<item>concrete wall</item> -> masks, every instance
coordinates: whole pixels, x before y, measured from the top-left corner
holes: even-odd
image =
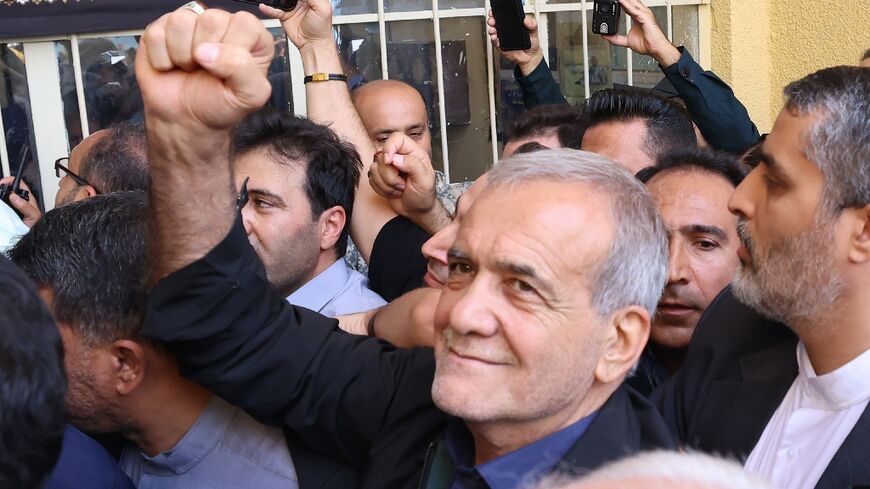
[[[788,83],[824,67],[846,64],[856,65],[865,50],[870,48],[870,0],[711,0],[711,55],[712,69],[732,85],[737,95],[747,107],[751,116],[762,132],[769,131],[782,105],[781,89]]]

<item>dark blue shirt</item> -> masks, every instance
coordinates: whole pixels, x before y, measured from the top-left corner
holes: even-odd
[[[535,483],[542,477],[550,473],[582,436],[595,417],[596,412],[565,428],[524,447],[482,464],[474,466],[474,441],[464,422],[455,418],[451,419],[446,436],[447,447],[454,464],[455,470],[450,489],[514,489]]]
[[[83,433],[68,424],[65,431],[60,457],[58,462],[43,489],[134,489],[132,482],[121,470],[117,463],[101,445]]]

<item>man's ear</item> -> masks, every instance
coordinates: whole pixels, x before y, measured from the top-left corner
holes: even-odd
[[[870,262],[870,204],[860,208],[848,211],[854,214],[854,224],[851,229],[850,244],[848,256],[849,260],[854,263],[865,263]]]
[[[607,330],[600,358],[595,370],[595,377],[598,382],[604,384],[615,382],[620,383],[637,363],[647,343],[651,325],[650,315],[645,309],[638,306],[631,306],[621,309],[613,314],[606,326]]]
[[[319,230],[322,250],[327,250],[333,248],[338,241],[344,228],[346,221],[346,217],[345,210],[340,206],[334,206],[324,211],[320,216],[318,228]]]
[[[111,355],[112,368],[115,379],[115,390],[118,395],[125,396],[131,394],[143,382],[146,371],[146,357],[145,352],[141,344],[135,341],[128,339],[122,339],[116,341],[111,344],[109,351]]]

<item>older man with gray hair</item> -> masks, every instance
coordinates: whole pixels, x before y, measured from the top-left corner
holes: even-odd
[[[269,423],[283,426],[292,439],[350,469],[350,477],[339,484],[309,464],[297,463],[300,487],[325,481],[334,487],[515,488],[551,474],[592,470],[603,463],[637,451],[674,445],[661,419],[646,400],[621,385],[646,345],[652,315],[665,281],[667,246],[664,227],[648,191],[632,175],[602,157],[582,152],[541,152],[506,160],[490,173],[490,182],[463,219],[450,251],[448,280],[436,311],[436,349],[401,350],[374,339],[342,333],[334,320],[291,306],[271,291],[262,268],[245,235],[230,192],[228,137],[234,123],[266,101],[258,95],[270,57],[271,37],[253,17],[210,10],[198,17],[182,10],[153,23],[144,34],[137,70],[146,106],[152,178],[185,183],[186,195],[168,191],[152,192],[153,260],[159,282],[150,295],[144,334],[169,342],[182,360],[182,373]],[[301,3],[294,14],[316,23],[317,2]],[[201,32],[203,39],[222,39],[219,43],[192,42],[185,32]],[[303,46],[304,56],[315,56],[317,47]],[[165,101],[168,89],[178,90],[172,103]]]

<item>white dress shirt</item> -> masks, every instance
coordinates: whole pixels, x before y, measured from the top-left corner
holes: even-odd
[[[845,365],[828,374],[817,376],[808,357],[804,343],[800,342],[797,347],[798,375],[782,402],[768,423],[761,437],[748,458],[745,467],[747,471],[757,474],[784,489],[813,489],[838,450],[865,410],[870,399],[870,349]]]
[[[342,258],[298,289],[286,298],[289,303],[309,309],[329,317],[368,311],[385,305],[386,301],[368,288],[368,281],[366,277],[352,269]]]

